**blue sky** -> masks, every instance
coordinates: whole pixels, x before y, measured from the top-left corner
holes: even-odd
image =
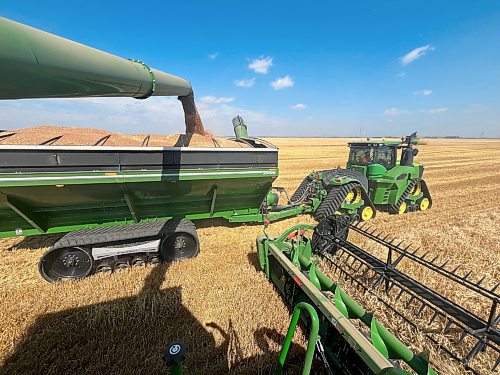
[[[133,1],[8,1],[0,3],[0,15],[123,57],[140,59],[155,68],[189,79],[194,88],[201,115],[207,128],[220,136],[232,133],[231,117],[241,114],[254,135],[305,136],[352,136],[401,135],[416,130],[422,135],[435,136],[450,135],[500,137],[500,2],[496,0],[468,1],[315,1],[254,1],[250,2],[224,1],[175,2],[155,1],[140,3]],[[94,99],[0,101],[0,128],[13,128],[44,124],[97,127],[131,133],[173,133],[183,131],[181,104],[174,98],[154,98],[146,100]]]

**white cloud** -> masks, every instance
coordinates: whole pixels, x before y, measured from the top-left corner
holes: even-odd
[[[220,97],[208,96],[204,96],[199,99],[199,100],[201,103],[210,104],[226,104],[234,101],[236,99],[232,97]]]
[[[423,110],[423,112],[431,114],[441,113],[449,111],[448,110],[448,108],[444,107],[440,108],[437,108],[433,109]]]
[[[294,105],[293,104],[292,109],[297,110],[303,110],[308,107],[307,106],[307,105],[300,103]]]
[[[236,86],[244,88],[250,88],[254,86],[255,84],[255,78],[250,78],[252,79],[247,79],[235,80],[234,83]]]
[[[482,104],[474,104],[468,107],[463,110],[464,113],[477,113],[486,111],[488,108],[486,105]]]
[[[209,53],[208,58],[212,60],[216,59],[219,55],[219,52],[215,52],[210,54]]]
[[[403,115],[412,113],[410,112],[412,111],[401,109],[396,108],[392,107],[394,108],[387,109],[384,111],[384,115],[389,116],[394,116],[392,117]]]
[[[414,61],[418,59],[427,53],[427,51],[431,51],[435,48],[429,45],[425,45],[414,49],[408,53],[404,56],[400,58],[400,61],[402,65],[407,65]]]
[[[166,134],[181,133],[185,132],[184,116],[181,103],[175,98],[152,97],[145,100],[137,100],[130,98],[89,98],[67,99],[28,99],[21,101],[0,101],[0,129],[9,129],[29,127],[41,125],[51,125],[75,127],[95,127],[111,131],[132,134]],[[237,115],[241,115],[249,127],[250,134],[254,135],[277,134],[283,133],[288,125],[285,120],[262,113],[235,106],[227,101],[215,100],[201,101],[201,97],[196,103],[206,129],[215,135],[233,135],[232,118]]]
[[[397,74],[396,75],[397,78],[401,78],[407,75],[406,74],[405,72],[401,72]]]
[[[260,57],[253,60],[249,63],[248,68],[254,70],[256,73],[267,74],[270,68],[273,64],[273,59],[272,57],[268,57],[260,56]]]
[[[427,96],[432,94],[433,92],[432,90],[428,89],[424,89],[422,90],[418,90],[413,92],[414,95],[420,95]]]
[[[31,99],[20,101],[3,101],[0,105],[2,116],[0,123],[0,129],[9,129],[42,125],[51,125],[77,127],[96,127],[117,132],[130,133],[161,133],[166,134],[184,132],[184,118],[181,103],[175,98],[152,97],[145,100],[137,100],[130,98],[89,98],[67,99]]]
[[[271,82],[271,86],[276,90],[278,90],[294,86],[294,82],[292,78],[291,77],[287,75],[287,76],[279,78],[275,81]]]

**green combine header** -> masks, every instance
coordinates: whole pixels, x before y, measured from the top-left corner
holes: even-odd
[[[446,261],[425,258],[428,254],[394,239],[388,240],[388,236],[362,222],[352,223],[347,215],[335,215],[323,220],[316,226],[301,224],[290,228],[278,237],[265,235],[257,237],[257,249],[261,269],[294,310],[290,326],[275,373],[279,375],[286,364],[286,354],[299,318],[309,335],[309,343],[302,374],[316,373],[339,374],[402,374],[413,373],[421,375],[437,374],[430,365],[429,352],[413,352],[402,338],[421,333],[432,347],[460,363],[469,373],[480,374],[479,368],[488,368],[495,373],[500,365],[500,342],[498,306],[500,298],[496,290],[498,285],[490,289],[481,285],[484,279],[473,281],[470,272],[463,277]],[[447,296],[403,272],[403,264],[406,269],[413,269],[416,274],[431,273],[433,278],[445,280],[455,286],[458,295]],[[365,300],[376,301],[376,306],[383,306],[393,321],[405,327],[404,334],[392,333],[382,325],[378,317],[385,311],[374,312],[363,307]],[[458,303],[464,294],[475,300],[489,301],[491,309],[478,314],[469,306]],[[350,232],[366,241],[366,250],[357,245],[360,241],[350,239]],[[355,301],[346,290],[355,291],[362,296],[361,304]],[[474,361],[483,353],[488,353],[491,363]],[[317,368],[311,370],[312,358],[317,358]]]

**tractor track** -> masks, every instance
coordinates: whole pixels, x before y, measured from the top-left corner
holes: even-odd
[[[361,188],[362,198],[366,203],[372,207],[374,214],[376,210],[361,184],[357,182],[350,182],[346,184],[341,186],[333,186],[316,211],[315,215],[318,220],[322,220],[327,217],[334,215],[341,207],[349,192],[358,186]]]
[[[352,182],[342,186],[336,186],[332,187],[330,191],[318,208],[315,215],[318,220],[322,220],[327,217],[334,215],[340,208],[342,203],[345,199],[347,195],[357,184]]]
[[[290,204],[298,204],[302,202],[305,198],[308,191],[313,183],[314,182],[309,179],[309,176],[303,179],[303,180],[292,195],[290,199]]]
[[[403,193],[398,200],[394,205],[390,205],[381,206],[381,209],[392,214],[399,214],[399,212],[401,205],[405,202],[408,197],[410,193],[416,185],[420,180],[423,184],[423,188],[425,185],[425,189],[424,196],[426,191],[427,195],[427,196],[430,200],[430,196],[428,194],[428,190],[423,179],[418,178],[416,179],[412,180],[408,185]]]

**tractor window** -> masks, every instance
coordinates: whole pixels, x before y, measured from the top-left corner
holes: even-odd
[[[395,163],[395,148],[393,147],[378,147],[377,150],[375,159],[375,163],[383,165],[385,168],[390,169],[394,167]]]
[[[371,147],[354,147],[356,148],[351,148],[349,160],[351,164],[356,165],[368,165],[373,163],[374,155],[374,149]]]

